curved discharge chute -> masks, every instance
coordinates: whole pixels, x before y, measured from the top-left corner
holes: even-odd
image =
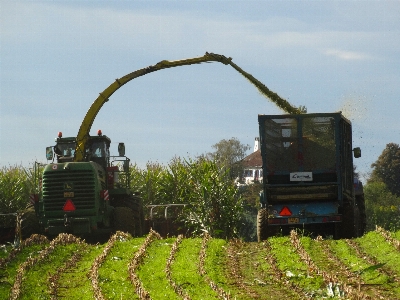
[[[89,138],[89,132],[96,116],[105,102],[107,102],[112,94],[122,86],[128,82],[136,78],[159,70],[181,66],[187,65],[198,64],[206,62],[220,62],[226,65],[230,65],[253,84],[260,92],[263,95],[269,99],[284,111],[290,114],[298,114],[302,112],[299,109],[291,105],[289,102],[270,90],[261,82],[232,62],[232,59],[222,55],[206,52],[205,56],[173,61],[164,60],[154,65],[143,68],[135,71],[115,80],[112,84],[103,91],[93,103],[86,114],[78,132],[76,143],[76,149],[74,159],[75,162],[84,161],[86,145]]]

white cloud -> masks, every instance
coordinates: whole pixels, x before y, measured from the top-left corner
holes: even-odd
[[[342,60],[368,60],[372,59],[372,56],[369,55],[361,52],[347,51],[340,50],[336,49],[329,49],[325,51],[325,55],[329,56],[333,56]]]

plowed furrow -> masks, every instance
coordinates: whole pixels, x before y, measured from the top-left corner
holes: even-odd
[[[351,282],[344,282],[333,269],[328,271],[320,269],[303,246],[300,239],[297,234],[293,229],[290,234],[290,239],[292,244],[301,258],[307,265],[309,269],[310,273],[316,274],[322,276],[326,286],[334,286],[339,288],[339,295],[336,296],[342,296],[343,291],[344,296],[351,299],[372,299],[370,296],[355,288],[351,286]]]
[[[358,257],[359,257],[366,261],[368,264],[373,265],[378,265],[379,261],[374,257],[368,254],[364,251],[362,249],[358,243],[356,241],[347,239],[344,241],[354,250]],[[400,283],[400,279],[396,277],[395,272],[387,268],[383,267],[378,269],[377,270],[377,271],[387,276],[393,278],[394,282]]]

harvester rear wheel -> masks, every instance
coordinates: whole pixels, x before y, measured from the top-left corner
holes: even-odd
[[[144,233],[144,215],[142,199],[141,197],[136,195],[131,195],[130,200],[134,207],[131,207],[134,213],[135,217],[135,225],[136,233],[135,231],[136,236],[142,236]]]
[[[28,238],[33,234],[37,234],[41,233],[41,230],[38,218],[36,215],[35,210],[33,206],[31,206],[22,211],[22,217],[21,228],[22,238],[24,239]]]
[[[144,233],[144,214],[143,209],[142,198],[136,195],[132,195],[124,199],[123,204],[124,206],[129,208],[132,210],[134,217],[135,231],[133,235],[134,236],[142,236]]]
[[[267,209],[265,208],[260,208],[262,209],[258,210],[257,219],[257,236],[258,242],[262,242],[262,241],[267,239],[268,237],[268,216]]]
[[[114,209],[113,216],[113,228],[114,232],[119,231],[125,232],[131,234],[133,237],[135,233],[135,229],[134,214],[132,209],[128,207],[117,207]]]

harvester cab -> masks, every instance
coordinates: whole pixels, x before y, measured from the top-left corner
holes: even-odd
[[[43,171],[40,176],[40,192],[33,197],[34,206],[42,232],[51,236],[64,232],[87,236],[88,234],[121,231],[128,232],[134,236],[140,236],[143,232],[143,222],[144,224],[142,201],[138,194],[130,190],[130,177],[129,166],[130,160],[125,155],[125,143],[118,143],[118,156],[110,156],[110,150],[111,140],[99,130],[96,136],[86,136],[86,142],[83,148],[82,160],[76,161],[77,147],[77,139],[73,137],[63,137],[60,131],[58,135],[55,146],[46,147],[46,159],[52,161],[43,167]]]

